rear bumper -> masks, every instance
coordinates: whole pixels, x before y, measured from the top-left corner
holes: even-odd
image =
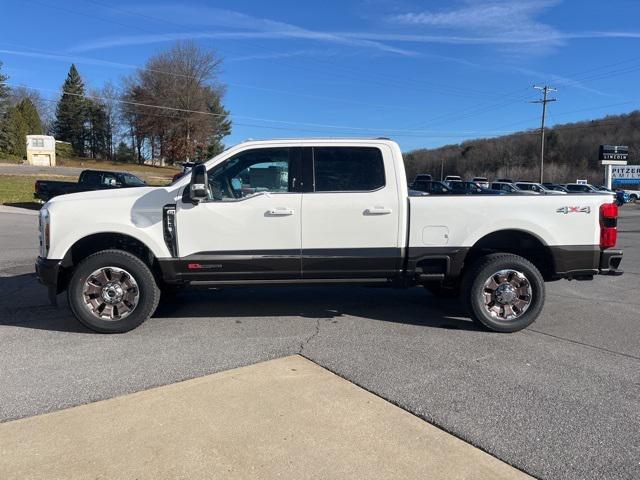
[[[623,250],[605,250],[601,252],[600,258],[599,269],[599,273],[605,275],[622,275],[623,271],[619,268],[622,260],[623,254]]]
[[[603,250],[597,245],[591,246],[558,246],[550,248],[554,262],[555,270],[552,278],[557,279],[561,278],[583,280],[591,279],[595,274],[610,275],[621,275],[624,273],[619,269],[623,254],[622,250],[618,249],[609,249]]]

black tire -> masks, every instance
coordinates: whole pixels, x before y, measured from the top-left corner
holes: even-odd
[[[511,333],[524,329],[535,321],[541,312],[545,299],[545,289],[544,280],[538,269],[530,262],[524,258],[517,255],[504,253],[488,254],[474,262],[464,276],[462,290],[470,314],[474,322],[492,331],[504,333]],[[514,319],[504,319],[490,314],[487,309],[491,304],[485,305],[485,281],[501,270],[513,270],[521,273],[525,278],[531,290],[530,300],[527,308]]]
[[[140,258],[127,252],[119,250],[104,250],[91,255],[80,262],[73,272],[68,289],[68,299],[72,312],[80,322],[90,329],[102,333],[123,333],[131,330],[139,326],[151,316],[157,308],[160,298],[160,291],[151,270]],[[83,290],[88,277],[94,272],[104,267],[114,267],[125,270],[136,282],[139,297],[133,310],[121,319],[104,320],[93,314],[85,302]]]
[[[434,297],[439,298],[447,299],[456,298],[460,297],[461,290],[459,285],[451,286],[445,286],[439,283],[428,283],[423,285],[425,289],[431,293]]]

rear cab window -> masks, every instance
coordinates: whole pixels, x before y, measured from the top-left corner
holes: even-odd
[[[383,158],[381,150],[375,147],[313,147],[313,160],[314,192],[346,192],[373,191],[384,187],[386,182]]]

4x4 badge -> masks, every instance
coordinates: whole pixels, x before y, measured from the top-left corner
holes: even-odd
[[[556,212],[559,213],[567,214],[572,213],[584,213],[588,214],[591,212],[591,208],[588,206],[583,207],[573,206],[567,206],[556,209]]]

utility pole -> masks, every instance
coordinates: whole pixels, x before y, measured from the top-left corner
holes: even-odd
[[[544,132],[545,125],[546,107],[547,103],[557,101],[557,98],[548,98],[548,92],[557,92],[557,89],[547,86],[542,87],[534,85],[533,89],[539,90],[543,92],[543,97],[542,99],[530,102],[531,103],[541,103],[543,107],[542,109],[541,130],[541,143],[540,166],[540,183],[543,183],[544,179],[544,159],[545,137],[545,130]]]

